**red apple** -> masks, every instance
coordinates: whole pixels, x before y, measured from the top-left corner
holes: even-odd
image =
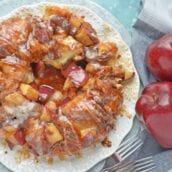
[[[151,85],[146,86],[136,104],[136,111],[138,114],[139,119],[141,120],[147,129],[150,133],[161,146],[165,148],[172,148],[172,133],[171,135],[172,127],[172,82],[164,81],[165,82],[160,82],[149,84]]]
[[[39,90],[39,101],[44,102],[50,98],[54,91],[54,88],[48,85],[40,85]]]
[[[147,65],[152,74],[159,80],[166,81],[172,81],[172,34],[167,34],[159,39],[159,40],[154,41],[148,48],[146,54],[146,59]]]

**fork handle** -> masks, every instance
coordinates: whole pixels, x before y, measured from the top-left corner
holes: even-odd
[[[110,167],[104,169],[100,172],[116,172],[116,170],[119,170],[127,165],[131,163],[131,161],[127,162],[124,160],[124,161],[116,163],[116,164]]]
[[[130,161],[126,163],[124,162],[123,162],[119,165],[110,171],[108,172],[133,172],[134,170],[133,166],[133,162],[131,161]]]

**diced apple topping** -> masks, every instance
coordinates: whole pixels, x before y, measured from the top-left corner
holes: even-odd
[[[106,62],[112,59],[115,60],[116,53],[118,49],[116,45],[114,43],[108,42],[102,42],[94,46],[89,47],[85,47],[85,54],[88,61],[93,61]]]
[[[67,78],[70,72],[73,70],[77,69],[79,67],[75,64],[77,63],[71,62],[72,63],[68,64],[68,66],[64,68],[61,69],[61,72],[64,77]]]
[[[15,128],[14,127],[10,125],[6,125],[5,127],[4,125],[4,130],[8,132],[13,132],[17,129]]]
[[[115,83],[115,88],[119,89],[117,90],[122,90],[123,86],[122,84],[117,83],[116,85]]]
[[[23,81],[28,84],[32,83],[34,80],[34,76],[32,72],[30,71],[28,72],[27,72]]]
[[[46,101],[50,98],[54,91],[54,88],[50,86],[46,85],[41,85],[39,88],[39,101],[44,102]]]
[[[54,144],[57,142],[61,141],[63,138],[56,126],[52,123],[48,123],[50,124],[47,124],[45,129],[46,135],[46,137],[49,143]]]
[[[67,17],[71,15],[71,14],[68,10],[59,8],[60,7],[52,6],[47,6],[45,9],[43,17],[43,19],[47,20],[49,17],[55,15],[63,17]]]
[[[32,27],[33,27],[32,35],[34,39],[35,38],[39,43],[44,44],[50,41],[53,34],[53,30],[51,29],[50,28],[51,27],[46,23],[48,22],[43,22],[41,21],[37,23],[34,23]],[[49,26],[49,28],[49,29],[46,28]]]
[[[54,101],[49,101],[44,105],[51,111],[55,111],[57,109],[56,104]]]
[[[56,46],[53,47],[53,48],[48,55],[45,56],[43,60],[45,63],[45,64],[53,66],[55,68],[60,69],[71,60],[73,59],[77,61],[83,59],[84,57],[84,50],[83,45],[72,37],[70,36],[65,37],[67,38],[56,38],[55,42]]]
[[[71,59],[75,56],[75,52],[69,49],[70,50],[65,49],[67,50],[61,52],[59,62],[61,65],[61,66],[65,64]]]
[[[115,77],[119,78],[124,79],[125,75],[125,71],[123,67],[120,65],[119,66],[115,66],[113,69],[113,74],[114,72]]]
[[[115,66],[113,69],[113,72],[115,76],[115,78],[120,78],[124,81],[128,80],[132,78],[133,78],[134,74],[134,72],[129,69],[123,69],[125,68],[121,65],[117,65],[119,66]]]
[[[4,131],[3,129],[4,136],[2,137],[6,139],[7,140],[9,140],[7,141],[11,143],[10,144],[16,145],[18,142],[15,137],[14,135],[16,131],[16,128],[12,127],[14,126],[8,125],[6,126],[4,126]]]
[[[96,81],[96,79],[94,78],[90,78],[88,81],[83,87],[84,90],[90,89],[95,87]]]
[[[56,113],[54,113],[56,109],[57,111],[57,107],[55,102],[53,101],[48,101],[45,105],[43,109],[42,113],[40,117],[41,120],[46,121],[50,121],[55,114]]]
[[[88,134],[93,134],[91,135],[95,136],[97,132],[97,128],[96,124],[92,121],[90,120],[85,121],[73,122],[73,125],[76,130],[79,134],[81,138],[83,138]]]
[[[89,46],[94,45],[98,43],[98,39],[96,35],[96,32],[95,31],[89,23],[85,22],[81,25],[81,26],[79,30],[77,32],[75,36],[76,40],[77,40],[86,46]]]
[[[57,106],[63,106],[68,103],[71,99],[69,97],[65,97],[64,99],[57,103]]]
[[[41,117],[40,118],[41,120],[46,121],[50,121],[51,119],[51,113],[50,115],[51,112],[45,107],[44,106]]]
[[[68,77],[71,78],[72,81],[75,85],[76,86],[78,87],[84,85],[88,80],[89,79],[87,73],[80,67],[79,66],[77,70],[74,70],[70,72]]]
[[[72,15],[70,19],[69,20],[71,27],[70,34],[73,35],[75,34],[82,24],[83,22],[83,18]]]
[[[22,83],[20,86],[20,89],[23,95],[25,96],[30,100],[34,101],[38,100],[39,94],[39,92],[31,86],[27,84]]]
[[[58,101],[62,100],[63,96],[63,94],[59,91],[55,91],[51,96],[49,100],[52,101]]]
[[[68,90],[69,88],[74,87],[74,85],[71,79],[69,78],[68,77],[65,81],[63,88],[64,91]]]
[[[82,60],[84,57],[84,49],[82,44],[74,39],[72,36],[69,36],[64,39],[63,40],[63,44],[68,46],[71,50],[73,50],[75,54],[74,59],[74,60],[79,61],[77,60]]]
[[[4,104],[10,106],[17,106],[22,104],[28,100],[21,94],[22,93],[16,92],[11,94],[10,94],[6,96],[4,100]]]
[[[126,69],[125,71],[125,75],[124,80],[128,80],[132,78],[133,78],[134,74],[134,72]]]
[[[57,59],[50,59],[49,57],[45,56],[46,57],[42,60],[46,63],[44,64],[50,65],[58,69],[59,69],[70,60],[74,57],[75,54],[74,51],[73,51],[69,49],[67,50],[66,48],[66,50],[60,53],[60,57]]]
[[[101,42],[103,43],[99,43],[98,46],[98,58],[97,60],[101,62],[110,60],[111,58],[115,58],[116,53],[118,49],[116,45],[114,43],[108,42]]]
[[[87,74],[86,71],[79,66],[78,66],[74,63],[72,61],[72,63],[67,66],[69,67],[67,67],[61,71],[63,75],[67,78],[67,82],[66,80],[64,87],[65,86],[64,88],[67,88],[71,86],[72,85],[71,82],[77,87],[84,85],[88,80],[89,79]]]
[[[32,61],[34,62],[38,62],[41,58],[42,60],[43,55],[44,57],[46,53],[47,54],[49,50],[48,44],[42,44],[40,43],[36,40],[31,40],[29,45],[30,47],[30,51],[32,55]]]

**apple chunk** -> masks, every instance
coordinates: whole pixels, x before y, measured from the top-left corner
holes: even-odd
[[[32,72],[30,71],[28,71],[25,75],[24,82],[28,84],[32,83],[34,80],[34,76]]]
[[[50,109],[48,109],[45,107],[44,106],[40,119],[43,121],[50,121],[51,119],[51,114],[49,113],[52,113],[48,110]]]
[[[92,121],[90,120],[86,120],[88,121],[77,121],[72,123],[74,127],[79,134],[82,139],[89,134],[93,135],[94,136],[95,136],[97,132],[97,128],[96,124]]]
[[[31,86],[27,84],[22,83],[20,86],[20,89],[23,95],[27,97],[29,100],[36,101],[37,100],[39,96],[39,92]]]
[[[54,111],[57,109],[56,104],[54,101],[48,101],[45,105],[45,107],[49,109],[49,110],[53,112]]]
[[[81,43],[85,46],[90,46],[94,45],[98,43],[98,39],[95,31],[89,23],[85,22],[81,25],[81,26],[77,33],[76,32],[75,39]]]
[[[6,96],[3,103],[6,105],[13,106],[17,106],[22,104],[28,100],[21,94],[22,93],[16,92],[11,94],[10,94]]]
[[[131,80],[129,79],[133,78],[134,74],[134,72],[126,69],[125,71],[125,75],[124,79],[127,80]]]
[[[52,101],[58,101],[62,100],[63,96],[62,92],[56,90],[51,96],[49,100]]]
[[[44,102],[48,100],[50,98],[54,91],[54,88],[48,85],[41,85],[39,88],[39,101]]]
[[[45,64],[50,65],[57,69],[59,69],[69,61],[75,57],[75,53],[74,50],[70,50],[69,47],[62,45],[60,49],[59,47],[59,53],[58,51],[59,55],[59,58],[55,59],[51,59],[47,56],[45,56],[43,60],[45,63]]]
[[[7,142],[9,142],[13,145],[17,145],[18,143],[18,142],[15,137],[14,135],[16,131],[16,130],[17,129],[10,125],[6,125],[8,126],[4,126],[4,130],[3,131],[5,135],[3,136],[7,138],[5,139],[9,141]]]
[[[64,89],[66,89],[73,86],[73,84],[77,87],[82,86],[87,82],[89,78],[88,75],[85,70],[81,68],[82,67],[76,65],[76,64],[72,62],[72,63],[69,64],[66,68],[61,70],[62,75],[66,78],[67,78],[67,79],[64,84]]]
[[[46,125],[45,131],[46,133],[46,137],[49,143],[54,144],[57,142],[62,140],[63,138],[56,126],[52,123],[50,123]]]
[[[71,27],[71,34],[75,34],[75,32],[79,29],[83,22],[83,18],[81,17],[79,17],[72,15],[70,19],[69,20]]]
[[[44,121],[49,121],[54,117],[55,113],[54,113],[57,109],[56,103],[53,101],[48,101],[45,105],[42,112],[40,119]]]

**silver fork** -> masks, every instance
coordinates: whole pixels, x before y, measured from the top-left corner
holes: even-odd
[[[122,143],[116,151],[112,156],[112,157],[117,159],[120,162],[124,160],[137,150],[137,149],[143,145],[143,141],[141,139],[138,135],[135,135],[131,137],[127,140],[123,142]]]
[[[103,169],[102,172],[107,172],[113,168],[117,167],[119,163],[120,162],[124,160],[128,157],[140,147],[142,146],[143,142],[139,136],[137,135],[135,135],[133,136],[127,140],[123,142],[112,156],[112,157],[117,163],[113,166],[106,168]]]
[[[152,157],[145,157],[147,158],[143,158],[135,161],[125,162],[127,163],[122,162],[118,164],[119,165],[108,171],[109,172],[148,172],[156,167],[155,163],[154,162]]]

